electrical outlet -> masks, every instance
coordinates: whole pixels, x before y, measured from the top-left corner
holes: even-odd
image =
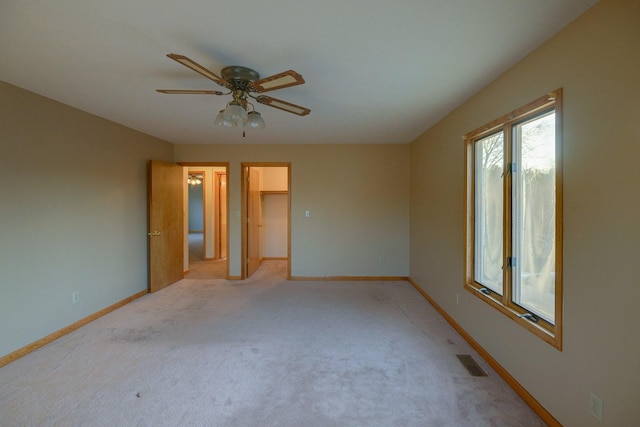
[[[72,304],[75,304],[79,302],[79,290],[72,292]]]
[[[459,293],[456,293],[456,305],[459,305]]]
[[[603,421],[603,403],[602,399],[598,396],[591,392],[590,395],[590,401],[589,405],[590,413],[597,419],[601,422]]]

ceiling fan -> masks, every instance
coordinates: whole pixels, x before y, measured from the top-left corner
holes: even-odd
[[[206,77],[228,90],[227,92],[208,90],[178,90],[158,89],[157,92],[168,94],[194,94],[217,95],[232,95],[232,99],[227,105],[225,109],[221,110],[215,120],[216,124],[227,127],[234,127],[241,126],[251,129],[264,128],[265,124],[260,114],[247,99],[252,98],[259,103],[301,116],[309,115],[310,109],[265,95],[254,96],[253,93],[262,93],[306,83],[302,76],[293,70],[286,71],[261,79],[259,73],[249,68],[240,66],[228,66],[222,69],[219,76],[186,56],[170,53],[168,57]]]

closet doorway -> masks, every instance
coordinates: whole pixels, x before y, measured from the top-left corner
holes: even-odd
[[[242,163],[242,241],[242,277],[247,278],[252,276],[264,261],[280,261],[286,263],[286,275],[290,278],[290,192],[291,170],[290,163]]]

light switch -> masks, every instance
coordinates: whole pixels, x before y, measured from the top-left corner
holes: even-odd
[[[306,218],[310,217],[310,212],[311,211],[307,210],[305,212],[305,217],[308,217]]]

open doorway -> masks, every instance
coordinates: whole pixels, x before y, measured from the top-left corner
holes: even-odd
[[[207,187],[205,180],[205,172],[201,170],[196,170],[188,167],[187,190],[188,207],[186,216],[188,231],[188,254],[189,266],[193,263],[206,260],[204,248],[205,224],[205,193],[204,188]]]
[[[242,221],[242,278],[251,277],[265,261],[282,263],[286,264],[286,276],[290,277],[290,167],[290,163],[242,163]]]
[[[182,164],[183,170],[185,190],[184,207],[185,217],[184,238],[185,252],[184,261],[185,279],[228,279],[228,220],[228,199],[227,184],[228,164],[220,164],[190,163]]]

